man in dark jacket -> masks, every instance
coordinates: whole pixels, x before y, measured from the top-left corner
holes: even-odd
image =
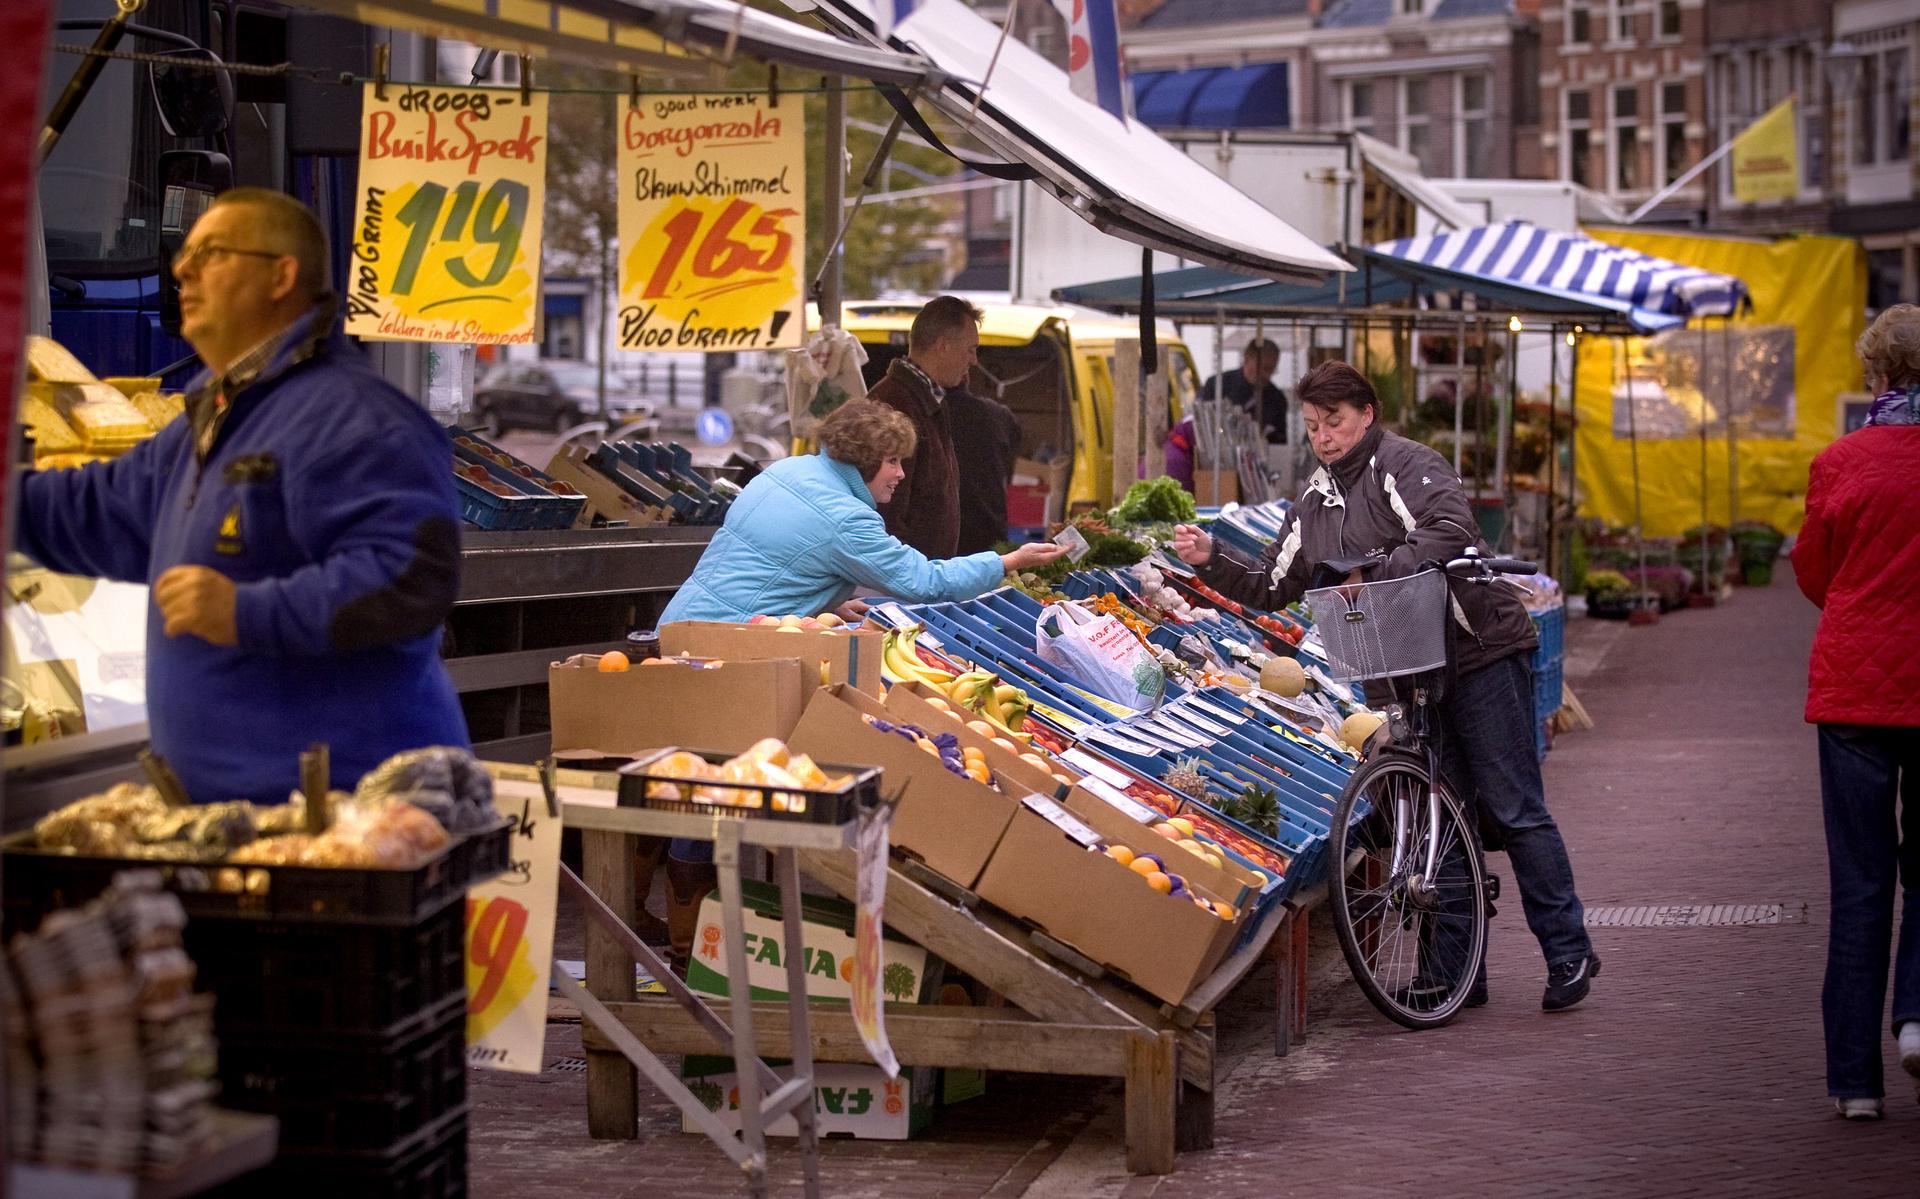
[[[1007,490],[1022,441],[1022,430],[1010,407],[960,386],[946,392],[956,458],[961,471],[959,532],[957,554],[962,556],[987,550],[1007,538]]]
[[[1274,341],[1257,337],[1244,348],[1241,368],[1214,376],[1203,385],[1199,396],[1211,400],[1217,395],[1246,411],[1264,428],[1269,444],[1286,444],[1287,436],[1287,395],[1271,381],[1279,360],[1279,348]]]
[[[331,746],[332,786],[346,790],[393,752],[431,745],[468,744],[456,691],[438,657],[441,628],[458,593],[459,520],[446,437],[422,408],[379,377],[335,330],[324,234],[310,210],[280,193],[241,188],[223,194],[198,221],[174,261],[184,334],[207,368],[188,393],[185,415],[117,461],[26,475],[20,489],[17,547],[50,569],[151,585],[154,607],[147,626],[148,718],[153,749],[171,763],[192,799],[283,801],[298,783],[298,755],[316,740]]]
[[[945,397],[947,389],[962,386],[977,356],[980,310],[960,297],[940,296],[923,307],[910,326],[907,354],[890,363],[885,375],[870,391],[868,397],[896,409],[914,423],[918,445],[892,500],[881,508],[888,532],[932,559],[955,557],[960,535],[960,473],[954,445],[951,413]]]

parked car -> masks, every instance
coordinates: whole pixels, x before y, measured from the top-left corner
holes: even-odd
[[[599,417],[598,391],[599,365],[590,362],[549,359],[535,362],[508,362],[497,366],[482,379],[474,394],[473,419],[480,427],[496,432],[518,429],[558,432]],[[618,375],[609,371],[607,378],[607,405],[617,420],[642,414],[647,406],[631,393]]]

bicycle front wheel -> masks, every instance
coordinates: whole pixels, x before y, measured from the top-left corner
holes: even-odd
[[[1409,755],[1386,755],[1366,763],[1353,775],[1335,807],[1330,838],[1330,898],[1337,936],[1358,985],[1381,1014],[1410,1029],[1444,1026],[1461,1010],[1481,965],[1486,933],[1486,876],[1478,841],[1451,787],[1441,778],[1437,789],[1424,759]]]

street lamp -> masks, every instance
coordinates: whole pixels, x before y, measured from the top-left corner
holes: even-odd
[[[1865,56],[1859,49],[1844,39],[1833,42],[1827,49],[1825,65],[1828,80],[1836,98],[1844,97],[1850,99],[1858,82]]]

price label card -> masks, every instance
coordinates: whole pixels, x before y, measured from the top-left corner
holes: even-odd
[[[547,97],[543,93],[388,83],[382,100],[371,82],[365,86],[352,262],[343,285],[348,334],[375,339],[505,345],[534,343],[538,320],[547,132]]]
[[[1082,788],[1141,824],[1154,824],[1160,819],[1160,814],[1149,806],[1135,799],[1098,778],[1089,776],[1079,784]]]
[[[551,814],[535,768],[488,766],[495,778],[494,806],[511,824],[509,867],[503,875],[470,890],[467,901],[467,1053],[470,1066],[526,1073],[540,1073],[545,1042],[549,971],[557,909],[562,821]]]
[[[1033,793],[1023,798],[1022,803],[1030,810],[1047,820],[1077,842],[1088,848],[1096,846],[1101,839],[1098,833],[1056,802]]]
[[[806,183],[803,105],[793,97],[777,108],[764,92],[715,95],[650,95],[620,111],[618,152],[620,262],[618,344],[621,349],[643,351],[732,351],[798,347],[803,339]]]

